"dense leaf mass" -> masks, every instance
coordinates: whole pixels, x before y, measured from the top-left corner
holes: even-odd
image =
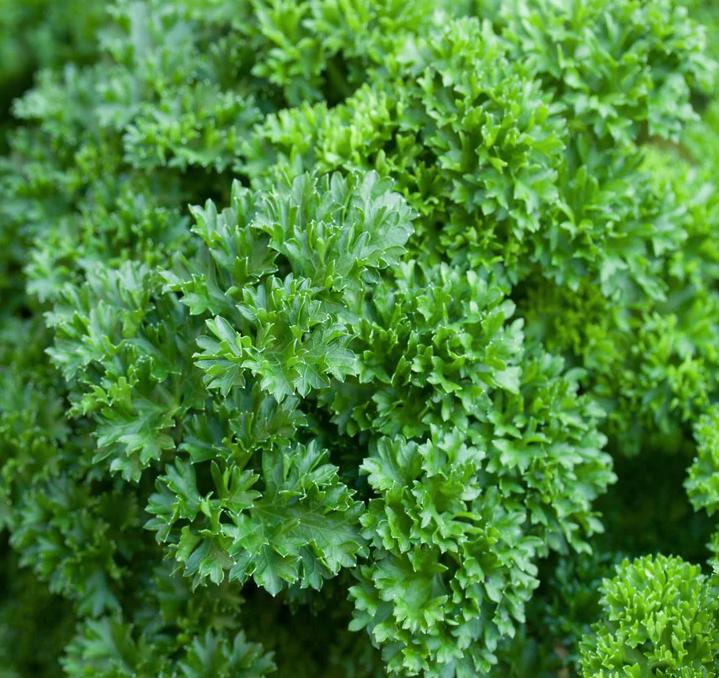
[[[719,629],[717,625],[717,606],[716,588],[711,586],[698,567],[672,557],[641,557],[633,562],[625,561],[619,566],[615,577],[605,581],[602,587],[601,603],[606,619],[594,627],[594,635],[585,639],[582,644],[584,674],[606,678],[625,676],[641,676],[654,671],[655,675],[701,677],[714,674],[719,660]]]
[[[383,676],[441,678],[693,678],[719,676],[719,211],[719,101],[717,72],[719,11],[710,0],[119,0],[104,2],[0,0],[0,678],[379,678]]]

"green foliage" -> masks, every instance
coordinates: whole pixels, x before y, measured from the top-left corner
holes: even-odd
[[[556,200],[555,180],[562,153],[563,121],[552,113],[538,84],[509,60],[506,45],[492,32],[491,25],[470,17],[451,21],[437,33],[401,46],[390,73],[359,89],[340,106],[333,108],[300,108],[267,117],[247,150],[247,172],[251,181],[263,180],[267,159],[294,170],[313,163],[321,169],[373,170],[396,179],[399,186],[420,216],[420,236],[415,246],[421,250],[429,247],[458,264],[480,268],[504,260],[511,277],[521,241],[538,231],[542,206]],[[314,145],[310,146],[305,141],[310,134]]]
[[[74,619],[71,606],[60,597],[53,596],[43,584],[37,580],[29,570],[20,568],[15,555],[4,540],[0,546],[2,557],[2,568],[0,572],[0,636],[4,640],[0,650],[0,677],[5,678],[24,678],[31,675],[40,678],[51,678],[57,675],[57,657],[72,637],[74,630]]]
[[[709,515],[713,515],[719,508],[719,412],[714,408],[699,420],[695,432],[697,439],[697,456],[689,470],[688,476],[685,484],[689,498],[697,511],[704,509]]]
[[[719,675],[716,584],[697,564],[718,555],[719,460],[715,451],[719,396],[719,253],[714,236],[719,225],[719,121],[711,51],[719,35],[714,8],[700,0],[529,0],[448,2],[381,0],[118,0],[107,3],[0,2],[0,84],[12,108],[0,179],[0,677],[231,678],[531,677]]]
[[[13,98],[32,85],[33,72],[39,68],[61,69],[66,62],[87,63],[93,60],[97,53],[97,32],[103,24],[105,3],[99,0],[1,0],[0,5],[0,132],[4,126],[6,116]]]
[[[705,54],[705,35],[686,19],[688,10],[672,0],[659,0],[650,4],[639,0],[538,0],[511,0],[502,4],[499,22],[516,55],[522,54],[531,73],[557,94],[572,131],[579,135],[589,135],[602,145],[628,143],[643,135],[677,139],[684,122],[695,117],[689,102],[692,89],[707,91],[711,86],[711,74],[715,67]]]
[[[719,607],[715,591],[698,568],[676,558],[657,556],[625,561],[619,566],[615,578],[603,581],[601,602],[606,620],[594,626],[592,635],[582,641],[582,670],[585,677],[601,676],[606,677],[655,675],[688,677],[714,675],[719,657]]]
[[[64,668],[67,674],[73,676],[99,676],[117,678],[151,677],[174,678],[259,678],[276,670],[270,655],[264,654],[258,644],[247,642],[242,631],[232,639],[227,639],[209,631],[201,637],[196,637],[173,668],[157,653],[162,650],[163,643],[154,638],[134,640],[131,630],[112,619],[106,618],[98,621],[90,621],[79,639],[68,646]]]

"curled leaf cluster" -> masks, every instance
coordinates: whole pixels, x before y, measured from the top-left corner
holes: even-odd
[[[701,568],[718,560],[719,254],[714,237],[719,224],[719,125],[712,46],[719,33],[719,15],[703,0],[462,0],[116,0],[106,3],[0,1],[0,83],[9,93],[0,132],[0,678],[222,678],[299,677],[554,678],[565,676],[719,676],[717,581]]]

